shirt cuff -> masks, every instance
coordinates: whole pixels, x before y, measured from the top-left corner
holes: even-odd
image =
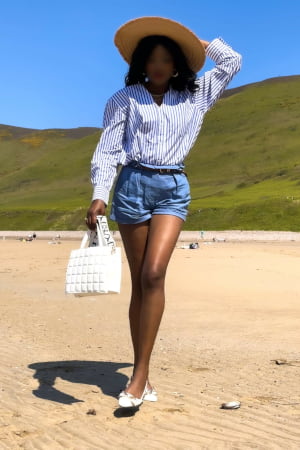
[[[214,61],[218,63],[218,59],[221,59],[224,54],[224,50],[225,51],[229,49],[233,51],[229,45],[220,37],[213,39],[209,44],[206,49],[206,55]]]
[[[95,185],[94,188],[92,199],[92,201],[98,199],[103,200],[106,205],[108,204],[109,196],[109,191],[104,187]]]

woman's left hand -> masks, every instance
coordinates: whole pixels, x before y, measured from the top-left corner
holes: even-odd
[[[206,49],[210,42],[208,41],[207,41],[200,39],[200,41],[202,44],[204,48],[205,49]]]

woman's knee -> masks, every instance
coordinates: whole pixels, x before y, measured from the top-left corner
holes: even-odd
[[[148,267],[143,269],[141,276],[141,282],[142,288],[143,290],[148,289],[158,289],[163,287],[164,286],[165,274],[166,270],[159,267],[153,267],[155,266],[151,267]]]

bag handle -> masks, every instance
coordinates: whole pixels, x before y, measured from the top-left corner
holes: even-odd
[[[115,242],[111,234],[108,226],[107,217],[103,215],[98,215],[97,218],[96,226],[98,238],[98,245],[101,246],[109,246],[113,249],[115,249]]]
[[[86,247],[89,241],[89,246],[99,246],[101,247],[106,246],[110,246],[115,251],[115,242],[109,230],[106,216],[97,215],[96,227],[96,231],[88,230],[84,235],[80,247],[81,249]]]

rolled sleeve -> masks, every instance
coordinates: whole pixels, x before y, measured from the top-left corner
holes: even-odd
[[[200,108],[206,112],[211,108],[221,95],[233,77],[241,68],[241,63],[242,59],[241,55],[237,52],[221,38],[216,38],[207,46],[206,51],[207,56],[211,58],[216,64],[212,70],[208,71],[201,77],[197,81],[199,88],[196,94],[196,100],[198,103]]]

